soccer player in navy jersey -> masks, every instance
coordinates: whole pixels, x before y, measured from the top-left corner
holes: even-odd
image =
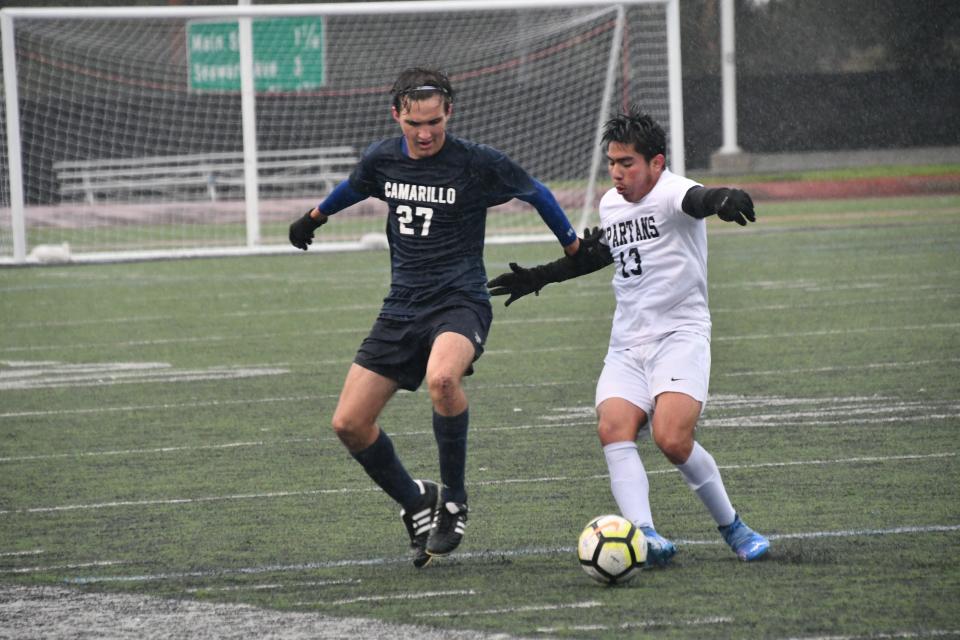
[[[361,345],[348,372],[331,422],[336,435],[377,485],[402,506],[401,515],[409,536],[414,566],[423,567],[435,556],[448,555],[461,543],[468,514],[465,471],[469,410],[462,382],[483,351],[493,315],[482,256],[487,208],[516,198],[532,204],[568,254],[575,257],[581,242],[551,192],[500,151],[453,136],[445,131],[452,112],[454,90],[442,71],[418,68],[402,71],[392,88],[392,115],[403,135],[370,144],[348,179],[337,186],[321,203],[290,226],[290,243],[306,251],[316,229],[335,213],[366,198],[375,196],[388,204],[387,236],[391,254],[391,286],[371,331]],[[398,388],[416,390],[425,378],[433,406],[433,430],[437,441],[441,487],[430,481],[413,479],[402,464],[388,435],[377,424],[378,416]]]

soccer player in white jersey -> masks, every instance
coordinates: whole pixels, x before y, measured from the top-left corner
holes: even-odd
[[[506,305],[547,285],[614,265],[613,286],[617,303],[607,355],[596,388],[598,431],[610,476],[612,493],[622,514],[643,530],[648,542],[648,558],[653,564],[666,565],[676,552],[676,546],[655,531],[649,500],[649,484],[636,444],[638,436],[648,434],[708,509],[725,541],[742,561],[760,559],[769,549],[769,541],[746,525],[732,506],[715,460],[694,438],[696,425],[706,403],[711,363],[711,321],[707,297],[707,244],[705,218],[711,215],[743,225],[756,220],[750,195],[739,189],[707,188],[666,168],[666,136],[661,126],[635,106],[607,122],[603,138],[613,187],[600,199],[600,227],[585,235],[578,256],[527,269],[510,263],[511,271],[488,282],[492,295],[509,295]]]

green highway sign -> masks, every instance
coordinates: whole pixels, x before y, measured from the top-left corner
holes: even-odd
[[[322,16],[254,20],[252,24],[253,38],[255,87],[257,91],[276,92],[307,90],[321,87],[325,84],[324,27]],[[239,30],[237,21],[218,22],[192,21],[187,24],[187,51],[189,85],[191,90],[229,92],[240,91]]]

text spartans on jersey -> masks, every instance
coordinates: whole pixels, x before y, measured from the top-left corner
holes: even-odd
[[[659,237],[660,233],[655,224],[655,216],[645,216],[640,218],[623,221],[603,228],[609,247],[614,248],[637,241],[646,240]]]

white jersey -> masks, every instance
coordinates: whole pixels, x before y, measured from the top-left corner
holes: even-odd
[[[610,350],[622,350],[656,340],[673,331],[689,331],[710,338],[711,324],[707,295],[707,245],[705,221],[682,212],[681,204],[686,192],[700,183],[664,170],[654,187],[639,203],[628,202],[612,188],[601,199],[599,210],[601,224],[604,231],[603,242],[609,246],[614,259],[615,271],[612,282],[617,304],[610,337]]]

